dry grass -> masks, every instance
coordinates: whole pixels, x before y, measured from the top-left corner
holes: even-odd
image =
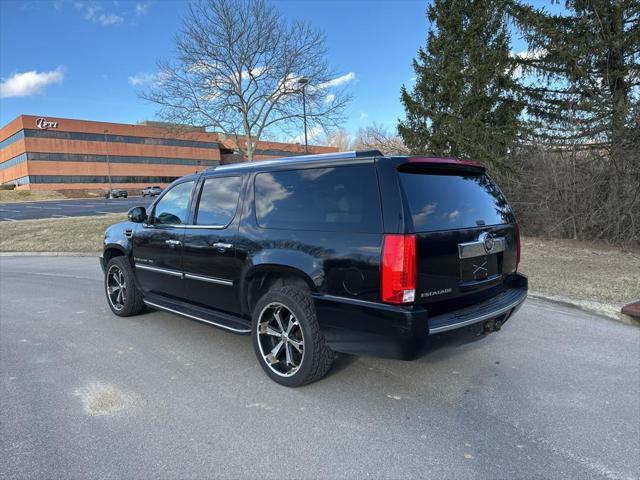
[[[619,305],[640,299],[640,251],[635,250],[623,251],[599,243],[564,240],[550,240],[527,237],[522,239],[522,259],[519,271],[529,276],[531,290],[552,295],[565,297],[575,300],[584,300]]]
[[[5,202],[10,203],[35,201],[68,199],[87,198],[103,198],[106,190],[98,189],[77,189],[55,190],[0,190],[0,203]],[[134,192],[138,194],[142,192],[138,190],[131,191],[130,189],[129,194],[133,196]]]
[[[31,201],[54,200],[58,200],[67,198],[61,193],[56,191],[38,190],[31,191],[27,190],[12,190],[8,191],[0,190],[0,202],[26,202]]]
[[[520,270],[529,276],[531,291],[579,300],[605,303],[619,306],[640,299],[640,251],[622,251],[596,243],[561,240],[549,240],[527,237],[522,240],[522,259]],[[104,231],[107,226],[127,218],[123,213],[99,216],[20,221],[16,222],[0,222],[0,252],[77,252],[100,253]]]
[[[113,214],[109,215],[51,219],[28,220],[13,222],[0,222],[0,252],[80,252],[97,253],[101,251],[104,232],[107,226],[126,219],[126,214]]]

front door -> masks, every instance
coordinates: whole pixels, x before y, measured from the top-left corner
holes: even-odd
[[[132,240],[136,277],[139,286],[145,294],[153,293],[176,298],[182,298],[184,294],[183,269],[183,244],[185,232],[185,225],[188,221],[190,200],[195,181],[191,180],[174,185],[165,192],[152,209],[147,222],[136,231]]]
[[[185,293],[187,300],[197,304],[231,313],[240,313],[238,290],[241,268],[241,260],[237,258],[235,243],[237,239],[239,201],[242,184],[242,176],[231,176],[221,177],[206,177],[201,184],[193,224],[186,228],[184,237],[183,262]]]

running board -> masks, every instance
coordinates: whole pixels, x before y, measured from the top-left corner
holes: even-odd
[[[155,295],[150,295],[143,300],[147,306],[179,315],[242,335],[247,335],[251,333],[250,325],[249,321],[241,317],[190,304],[183,302],[169,299]]]

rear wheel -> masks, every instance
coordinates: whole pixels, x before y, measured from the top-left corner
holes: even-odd
[[[269,377],[278,383],[291,387],[301,386],[322,378],[330,368],[333,362],[333,353],[327,346],[318,324],[312,299],[308,292],[296,287],[281,287],[270,290],[258,301],[253,313],[252,335],[255,352],[262,367]]]
[[[110,260],[107,266],[105,277],[105,291],[107,298],[108,305],[114,314],[124,317],[134,315],[141,313],[144,309],[143,294],[135,287],[132,267],[126,258],[121,255]]]

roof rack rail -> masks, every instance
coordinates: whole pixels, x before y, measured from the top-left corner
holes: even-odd
[[[262,166],[275,165],[284,162],[294,162],[299,163],[307,161],[313,161],[350,159],[383,156],[381,152],[377,150],[369,150],[365,151],[355,151],[328,153],[321,154],[299,155],[275,158],[267,160],[260,160],[257,164]],[[247,168],[255,166],[257,162],[241,162],[216,166],[214,170],[224,170],[234,168]]]

